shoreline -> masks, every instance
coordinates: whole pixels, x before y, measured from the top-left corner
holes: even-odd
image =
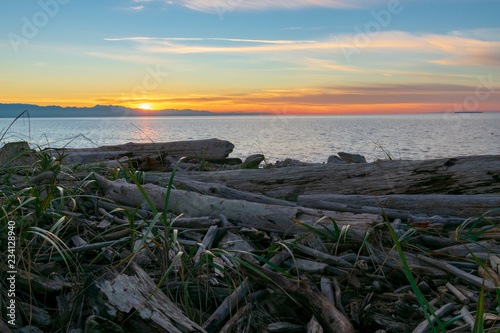
[[[480,306],[494,311],[497,295],[486,290],[484,302],[479,300],[481,290],[494,287],[499,278],[500,244],[496,229],[487,226],[500,222],[500,195],[500,155],[464,157],[416,161],[389,160],[363,164],[360,156],[339,154],[333,163],[320,165],[293,165],[259,169],[263,155],[248,156],[245,162],[227,158],[235,146],[228,141],[213,139],[204,141],[172,142],[145,145],[135,144],[69,151],[32,151],[26,143],[10,144],[0,150],[1,204],[8,220],[15,221],[16,256],[13,324],[8,329],[29,326],[27,311],[35,312],[30,327],[45,333],[69,328],[91,333],[99,331],[134,332],[139,329],[171,332],[180,328],[187,332],[227,332],[238,327],[236,318],[260,331],[281,327],[287,330],[305,330],[313,324],[328,332],[360,332],[397,329],[401,332],[411,332],[427,322],[423,313],[415,310],[423,297],[435,305],[443,321],[446,315],[459,316],[467,311],[467,322],[457,320],[450,329],[464,326],[475,320],[473,311]],[[51,236],[55,243],[49,243],[41,235]],[[84,158],[102,158],[89,164]],[[481,270],[485,263],[493,268],[487,271]],[[489,328],[495,318],[483,322]],[[186,161],[173,156],[177,155],[188,156]],[[29,273],[21,259],[29,262]],[[402,252],[392,251],[396,243]],[[226,166],[217,172],[216,165]]]

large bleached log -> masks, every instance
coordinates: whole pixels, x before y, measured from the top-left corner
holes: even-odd
[[[431,215],[465,217],[480,216],[488,211],[496,208],[500,208],[500,195],[444,195],[440,194],[410,195],[401,194],[395,195],[370,196],[360,195],[349,195],[323,194],[321,195],[303,195],[298,197],[298,204],[302,206],[311,207],[322,209],[331,209],[336,206],[335,210],[355,212],[380,213],[382,207],[389,217],[400,218],[407,218],[412,215],[426,214]]]
[[[156,285],[145,271],[133,262],[123,271],[113,270],[95,280],[94,284],[88,289],[88,296],[93,309],[98,315],[114,321],[121,322],[130,315],[126,323],[130,331],[173,332],[179,333],[192,332],[206,332],[203,328],[193,322],[161,291],[156,289]]]
[[[169,211],[175,209],[175,213],[182,213],[190,217],[207,216],[215,218],[222,214],[230,220],[235,221],[240,224],[263,229],[273,230],[281,232],[296,231],[302,229],[291,219],[296,219],[302,222],[312,224],[324,216],[328,216],[334,219],[339,226],[351,225],[351,229],[362,232],[368,230],[375,224],[383,222],[381,216],[372,214],[357,214],[327,211],[298,207],[292,207],[273,205],[237,200],[230,200],[182,190],[172,189],[168,206]],[[106,198],[133,207],[140,205],[144,209],[148,209],[146,202],[136,185],[127,183],[123,178],[112,182],[96,174],[95,176],[100,186],[104,189]],[[167,189],[153,184],[142,185],[154,205],[158,210],[163,210]],[[331,226],[332,222],[324,219],[323,223]]]
[[[402,194],[483,194],[500,193],[500,155],[487,155],[415,161],[382,161],[366,164],[330,164],[310,166],[254,170],[234,170],[208,173],[192,172],[179,173],[178,176],[204,182],[219,183],[238,190],[260,193],[271,197],[295,201],[299,195],[310,194],[342,194],[379,195]],[[168,179],[169,174],[154,173],[146,176],[146,181],[157,181],[163,177]]]
[[[52,149],[45,151],[55,156],[59,154],[71,154],[64,158],[63,162],[70,164],[86,164],[121,158],[127,156],[132,160],[138,157],[150,157],[149,163],[155,163],[154,159],[158,157],[165,158],[166,156],[185,157],[196,159],[203,159],[207,161],[223,160],[233,151],[234,145],[228,141],[215,139],[198,140],[157,143],[129,143],[118,145],[103,146],[94,148],[70,149],[71,148],[57,149]]]

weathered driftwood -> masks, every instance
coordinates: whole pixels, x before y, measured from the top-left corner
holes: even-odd
[[[298,207],[292,207],[262,204],[240,200],[223,199],[182,190],[171,190],[168,206],[171,210],[175,208],[175,213],[182,213],[192,217],[201,216],[210,216],[216,218],[222,213],[230,220],[239,222],[245,225],[260,228],[272,228],[283,232],[303,229],[292,220],[296,219],[307,223],[313,223],[323,216],[332,217],[340,226],[349,224],[353,230],[369,230],[373,224],[382,222],[381,217],[373,214],[356,214],[317,210]],[[112,182],[96,174],[95,176],[100,186],[105,190],[105,198],[135,207],[139,205],[144,209],[148,208],[143,196],[136,186],[121,179]],[[148,184],[142,186],[157,209],[164,209],[167,189],[156,185]],[[325,220],[326,225],[333,223]]]
[[[164,160],[166,156],[186,157],[196,159],[202,159],[206,161],[223,160],[233,151],[234,145],[228,141],[216,139],[208,139],[204,140],[180,141],[175,142],[155,143],[128,143],[120,145],[104,146],[93,148],[71,149],[72,148],[50,149],[45,151],[53,156],[70,154],[63,159],[63,162],[69,164],[87,164],[122,158],[126,156],[131,160],[140,160],[145,168],[148,163],[155,165],[159,162],[154,160],[160,157],[160,162]]]
[[[288,278],[282,275],[260,267],[248,262],[248,264],[253,266],[253,270],[245,266],[241,266],[244,272],[257,282],[266,286],[272,289],[282,290],[294,298],[303,305],[313,312],[325,331],[332,333],[347,333],[354,332],[354,328],[350,322],[312,283],[309,279],[303,278],[298,281]]]
[[[446,271],[456,276],[466,282],[477,287],[482,288],[484,283],[484,287],[489,288],[494,288],[495,286],[493,283],[480,277],[475,276],[471,274],[457,268],[445,262],[439,261],[428,257],[422,256],[416,256],[419,260],[427,264],[437,267]]]
[[[500,246],[494,241],[482,241],[478,242],[472,243],[467,243],[450,246],[435,250],[436,253],[448,255],[454,257],[461,257],[465,258],[468,254],[472,253],[476,254],[477,253],[489,253],[487,252],[496,253],[500,253]]]
[[[203,325],[203,327],[208,333],[216,332],[221,325],[238,304],[240,304],[243,299],[248,293],[251,288],[252,288],[253,284],[248,278],[245,278],[232,294],[227,297],[217,309],[206,321]],[[281,252],[273,256],[270,260],[271,264],[278,265],[285,260],[289,258],[289,253]],[[268,269],[272,269],[272,266],[266,263],[263,267]]]
[[[322,274],[328,272],[328,264],[318,262],[314,261],[297,258],[298,259],[289,259],[283,263],[289,268],[291,268],[294,270],[294,274],[298,275],[304,272],[311,274]]]
[[[211,226],[207,232],[204,238],[195,255],[195,263],[198,263],[200,260],[201,253],[212,248],[212,245],[215,238],[218,230],[218,226]]]
[[[139,266],[132,262],[122,273],[117,268],[97,278],[88,290],[88,296],[95,314],[119,323],[125,319],[130,330],[146,332],[147,331],[184,333],[189,332],[205,332],[203,328],[193,322],[160,290],[156,290],[156,286],[147,273],[142,270]],[[127,318],[130,314],[134,318]]]
[[[223,185],[215,183],[206,183],[177,177],[173,181],[175,186],[184,190],[191,191],[206,195],[229,199],[240,200],[274,205],[287,206],[296,206],[296,204],[288,201],[271,198],[267,196],[255,193],[245,192],[233,189]]]
[[[455,309],[455,304],[453,303],[448,303],[437,310],[435,313],[438,318],[442,318]],[[413,331],[412,333],[424,333],[429,331],[431,327],[429,322],[426,318],[426,320],[422,321]],[[431,321],[433,326],[437,322],[435,317],[434,316],[430,316]]]
[[[413,194],[481,194],[500,193],[500,156],[487,155],[416,161],[383,161],[366,164],[331,164],[302,167],[294,167],[258,170],[234,170],[210,173],[192,172],[179,173],[181,177],[204,182],[219,183],[238,190],[261,193],[271,197],[295,201],[299,195],[332,193],[349,195],[353,194],[368,195]],[[162,178],[168,179],[169,173],[156,173],[145,176],[147,181],[156,181]]]
[[[475,324],[475,319],[472,315],[467,305],[465,305],[461,308],[460,313],[462,315],[462,319],[469,325],[470,329],[473,329]]]
[[[470,300],[464,295],[454,286],[450,283],[448,282],[445,286],[461,303],[466,305],[470,303]]]
[[[500,195],[450,195],[436,194],[414,195],[403,194],[374,196],[356,195],[321,194],[322,195],[303,195],[298,197],[298,204],[302,206],[325,209],[358,213],[381,213],[383,209],[387,216],[393,218],[401,218],[406,219],[411,216],[424,214],[446,216],[466,217],[480,216],[490,210],[500,207]]]
[[[322,276],[320,286],[321,287],[321,291],[326,298],[334,305],[335,305],[334,292],[333,294],[332,284],[330,280],[330,279],[327,278]]]

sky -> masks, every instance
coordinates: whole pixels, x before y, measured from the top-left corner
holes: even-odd
[[[218,112],[258,112],[278,114],[353,114],[470,111],[500,111],[500,0],[225,0],[25,0],[21,1],[3,1],[0,7],[0,103],[21,103],[68,106],[120,105],[145,109],[188,109]]]

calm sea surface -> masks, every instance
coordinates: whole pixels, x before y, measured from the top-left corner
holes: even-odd
[[[335,116],[250,116],[139,118],[43,118],[21,119],[16,122],[5,135],[3,142],[26,140],[35,145],[57,147],[92,147],[96,145],[107,145],[131,142],[158,142],[215,138],[228,140],[236,146],[231,156],[243,158],[251,154],[262,152],[270,161],[282,160],[288,157],[308,162],[325,162],[329,156],[340,151],[363,154],[369,161],[385,157],[381,147],[387,150],[395,159],[421,159],[470,155],[500,154],[500,113],[481,113],[477,114],[434,114]],[[4,133],[13,119],[2,118],[0,122],[0,133]]]

